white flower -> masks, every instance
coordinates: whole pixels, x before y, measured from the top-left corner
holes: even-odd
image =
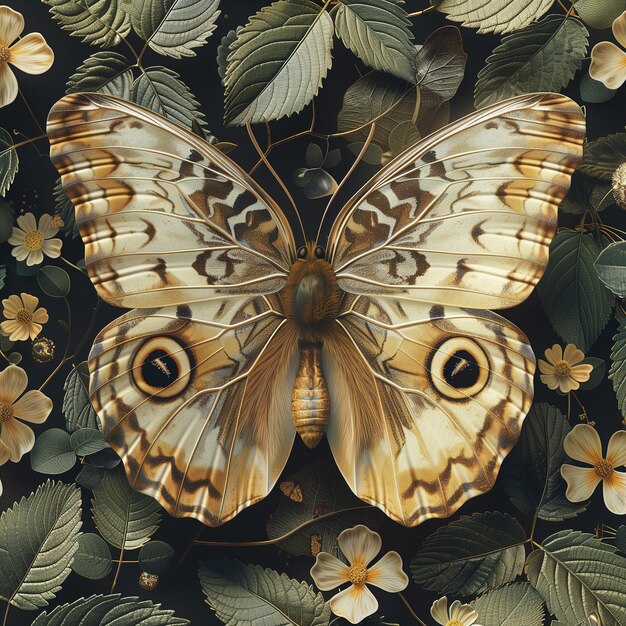
[[[9,341],[16,341],[34,339],[38,336],[42,329],[42,325],[48,321],[48,313],[44,307],[36,308],[39,302],[38,298],[26,293],[22,293],[21,296],[12,295],[2,301],[4,318],[6,318],[0,325],[1,330],[9,335]]]
[[[443,626],[479,626],[476,622],[478,615],[476,611],[469,605],[463,604],[456,599],[448,608],[448,601],[446,595],[434,602],[430,610],[431,615],[435,621]]]
[[[387,553],[370,568],[369,564],[380,552],[382,542],[380,536],[363,525],[358,525],[350,529],[344,530],[338,537],[339,548],[349,562],[348,566],[330,553],[322,552],[317,555],[315,563],[311,570],[311,575],[317,587],[324,592],[351,582],[349,587],[335,595],[330,601],[330,606],[333,613],[355,624],[374,613],[378,607],[378,602],[366,585],[372,585],[389,592],[400,592],[408,586],[408,578],[402,567],[402,560],[399,554],[393,551]]]
[[[589,499],[599,483],[603,482],[603,496],[606,507],[613,513],[617,515],[626,515],[626,472],[619,472],[614,468],[626,465],[626,431],[618,431],[613,434],[609,442],[606,457],[603,457],[602,443],[596,430],[588,424],[577,424],[565,438],[564,443],[564,448],[567,455],[574,460],[591,465],[593,467],[579,467],[564,463],[561,468],[561,474],[567,483],[566,497],[573,502],[580,502]]]
[[[14,227],[8,243],[15,246],[11,253],[19,261],[26,261],[26,265],[31,266],[40,264],[43,260],[45,255],[51,258],[58,258],[61,253],[62,241],[57,238],[53,238],[57,233],[59,229],[52,226],[52,216],[48,214],[42,215],[38,224],[33,213],[27,213],[17,218],[18,227]]]
[[[608,89],[618,89],[626,80],[626,53],[613,43],[606,40],[595,45],[591,54],[591,64],[589,69],[589,73],[592,78],[602,82]],[[613,21],[612,30],[615,38],[622,46],[626,47],[626,12],[624,12]]]
[[[54,58],[53,51],[46,43],[42,35],[38,33],[31,33],[17,41],[24,29],[24,20],[23,15],[7,6],[0,6],[0,107],[4,107],[14,101],[18,94],[18,86],[16,77],[9,65],[13,65],[22,71],[31,74],[40,74],[46,72],[52,65]]]
[[[538,366],[541,373],[540,378],[543,383],[553,390],[558,388],[563,394],[578,389],[581,383],[588,381],[594,366],[582,363],[585,357],[584,353],[573,344],[567,344],[564,351],[559,344],[555,344],[550,348],[546,349],[544,353],[548,362],[538,358]]]

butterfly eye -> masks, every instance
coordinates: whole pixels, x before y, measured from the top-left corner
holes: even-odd
[[[297,254],[298,258],[302,259],[306,259],[307,257],[307,250],[306,246],[303,246],[298,249]]]
[[[321,246],[316,246],[314,253],[317,259],[324,259],[325,257],[325,251],[323,247]]]
[[[432,384],[441,395],[451,400],[466,400],[478,394],[487,384],[490,371],[489,361],[485,352],[476,341],[467,337],[454,337],[443,342],[431,354],[429,370]]]
[[[132,375],[134,383],[141,391],[155,400],[171,398],[177,396],[187,388],[191,380],[191,359],[189,353],[179,341],[171,337],[162,336],[149,339],[140,346],[133,359]]]

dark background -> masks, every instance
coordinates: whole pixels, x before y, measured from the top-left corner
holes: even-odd
[[[125,595],[138,595],[155,601],[198,624],[220,624],[205,602],[197,576],[198,560],[227,556],[270,567],[300,580],[308,580],[313,558],[293,558],[274,547],[223,548],[193,547],[177,571],[163,575],[158,590],[150,594],[138,587],[138,565],[124,565],[116,590]],[[239,146],[231,156],[247,169],[258,159],[243,129],[222,127],[223,91],[214,59],[221,37],[267,3],[259,0],[223,0],[217,30],[195,58],[178,61],[147,51],[144,65],[166,65],[179,73],[200,102],[211,131],[222,141],[234,142]],[[29,76],[17,71],[19,84],[42,127],[51,105],[64,94],[66,80],[85,59],[97,50],[61,30],[38,0],[3,0],[26,16],[26,32],[40,31],[56,53],[55,65],[43,76]],[[57,176],[47,157],[47,141],[37,142],[41,157],[31,144],[20,149],[20,171],[9,196],[17,210],[54,213],[53,186]],[[345,89],[365,70],[336,40],[333,66],[317,100],[317,131],[328,133],[335,131],[335,121]],[[305,166],[304,153],[310,138],[298,139],[274,150],[269,158],[293,192],[310,237],[314,235],[326,201],[308,201],[290,181],[294,168]],[[473,110],[473,89],[478,71],[501,38],[461,29],[468,60],[464,82],[452,103],[452,119]],[[203,540],[241,540],[266,539],[264,525],[282,496],[277,489],[264,502],[248,509],[222,528],[203,530]],[[67,337],[55,320],[66,317],[62,304],[40,293],[35,278],[17,278],[8,243],[0,246],[0,260],[8,265],[8,278],[1,297],[26,291],[40,297],[51,317],[42,334],[57,342],[57,360]],[[505,313],[527,333],[537,354],[559,340],[550,327],[535,293],[526,303]],[[396,549],[402,554],[406,567],[425,537],[447,522],[431,520],[414,529],[405,529],[382,516],[383,550]],[[610,381],[605,380],[597,389],[580,394],[591,418],[597,421],[604,440],[622,424]],[[18,464],[5,464],[0,470],[5,493],[0,497],[0,510],[32,492],[46,477],[32,471],[28,455]],[[86,333],[96,296],[87,277],[70,269],[73,285],[69,298],[72,308],[72,350]],[[611,102],[587,106],[588,137],[592,139],[624,129],[626,89],[622,89]],[[570,527],[591,532],[601,522],[617,527],[619,519],[606,512],[598,489],[586,514],[562,524],[539,523],[536,537],[541,540],[555,531]],[[175,520],[164,514],[163,524],[154,537],[173,544],[179,558],[202,525],[191,519]],[[72,573],[52,606],[96,593],[109,593],[111,578],[92,582]],[[0,126],[32,138],[40,133],[20,99],[0,111]],[[497,484],[491,493],[468,502],[454,517],[476,511],[495,510],[512,512],[527,529],[531,521],[515,511]],[[68,364],[46,389],[55,406],[46,424],[35,428],[37,433],[49,427],[63,427],[64,419],[60,409]],[[284,477],[318,458],[331,456],[325,440],[311,452],[297,439]],[[378,592],[380,615],[401,625],[416,623],[396,596]],[[30,388],[40,385],[58,361],[42,366],[31,359],[29,342],[15,346],[25,355],[21,364],[29,374]],[[302,114],[271,124],[275,140],[308,127],[311,111],[309,106]],[[434,29],[448,23],[441,14],[431,13],[413,19],[415,42],[421,44]],[[419,615],[430,624],[428,611],[434,596],[411,583],[405,593]],[[94,334],[121,311],[103,304],[96,317],[94,329],[75,361],[85,360]],[[608,359],[616,323],[612,319],[589,355]],[[263,167],[254,175],[290,213],[279,187]],[[365,164],[358,169],[333,210],[375,170]],[[331,147],[342,147],[342,164],[331,172],[339,181],[354,159],[341,139],[334,139]],[[566,398],[555,395],[537,380],[536,399],[548,401],[566,410]],[[74,263],[82,259],[82,244],[65,238],[62,253]],[[35,614],[11,608],[8,625],[30,624]],[[614,226],[625,228],[624,212],[614,207],[603,214],[603,219]],[[84,531],[94,531],[89,512],[90,493],[84,489]],[[565,92],[579,102],[580,71]],[[408,0],[407,9],[414,12],[427,6],[424,0]],[[591,31],[592,42],[613,38],[608,31]],[[561,225],[575,225],[580,217],[564,218]],[[78,471],[78,466],[61,479],[71,482]],[[263,146],[264,130],[257,126],[257,135]],[[576,422],[577,409],[572,410],[572,425]],[[551,12],[563,13],[557,4]],[[123,44],[114,49],[125,54]]]

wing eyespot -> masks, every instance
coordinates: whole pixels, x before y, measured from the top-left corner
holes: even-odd
[[[169,336],[159,336],[148,339],[139,346],[132,360],[132,378],[135,385],[141,392],[155,400],[169,400],[182,394],[191,383],[193,367],[193,357],[187,348],[176,338]]]
[[[443,341],[430,353],[428,368],[430,381],[437,393],[448,400],[457,401],[469,400],[483,390],[489,381],[490,373],[490,362],[483,348],[473,339],[469,337],[453,337]]]

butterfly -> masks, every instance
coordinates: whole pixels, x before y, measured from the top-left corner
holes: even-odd
[[[188,130],[146,109],[105,94],[72,94],[55,104],[47,121],[52,160],[61,175],[64,190],[75,205],[77,225],[85,245],[87,271],[99,295],[110,304],[130,310],[99,332],[89,357],[90,395],[109,442],[122,458],[132,487],[156,498],[174,516],[192,516],[211,526],[222,524],[269,494],[284,468],[297,433],[310,448],[326,435],[338,468],[354,493],[403,525],[413,526],[428,518],[450,516],[467,499],[490,490],[505,456],[514,445],[532,401],[535,359],[527,338],[515,325],[490,310],[511,307],[526,299],[545,270],[558,209],[581,157],[585,125],[580,107],[559,94],[526,94],[480,110],[428,136],[387,164],[345,204],[331,228],[326,249],[318,241],[297,247],[289,223],[274,200],[229,157]]]

